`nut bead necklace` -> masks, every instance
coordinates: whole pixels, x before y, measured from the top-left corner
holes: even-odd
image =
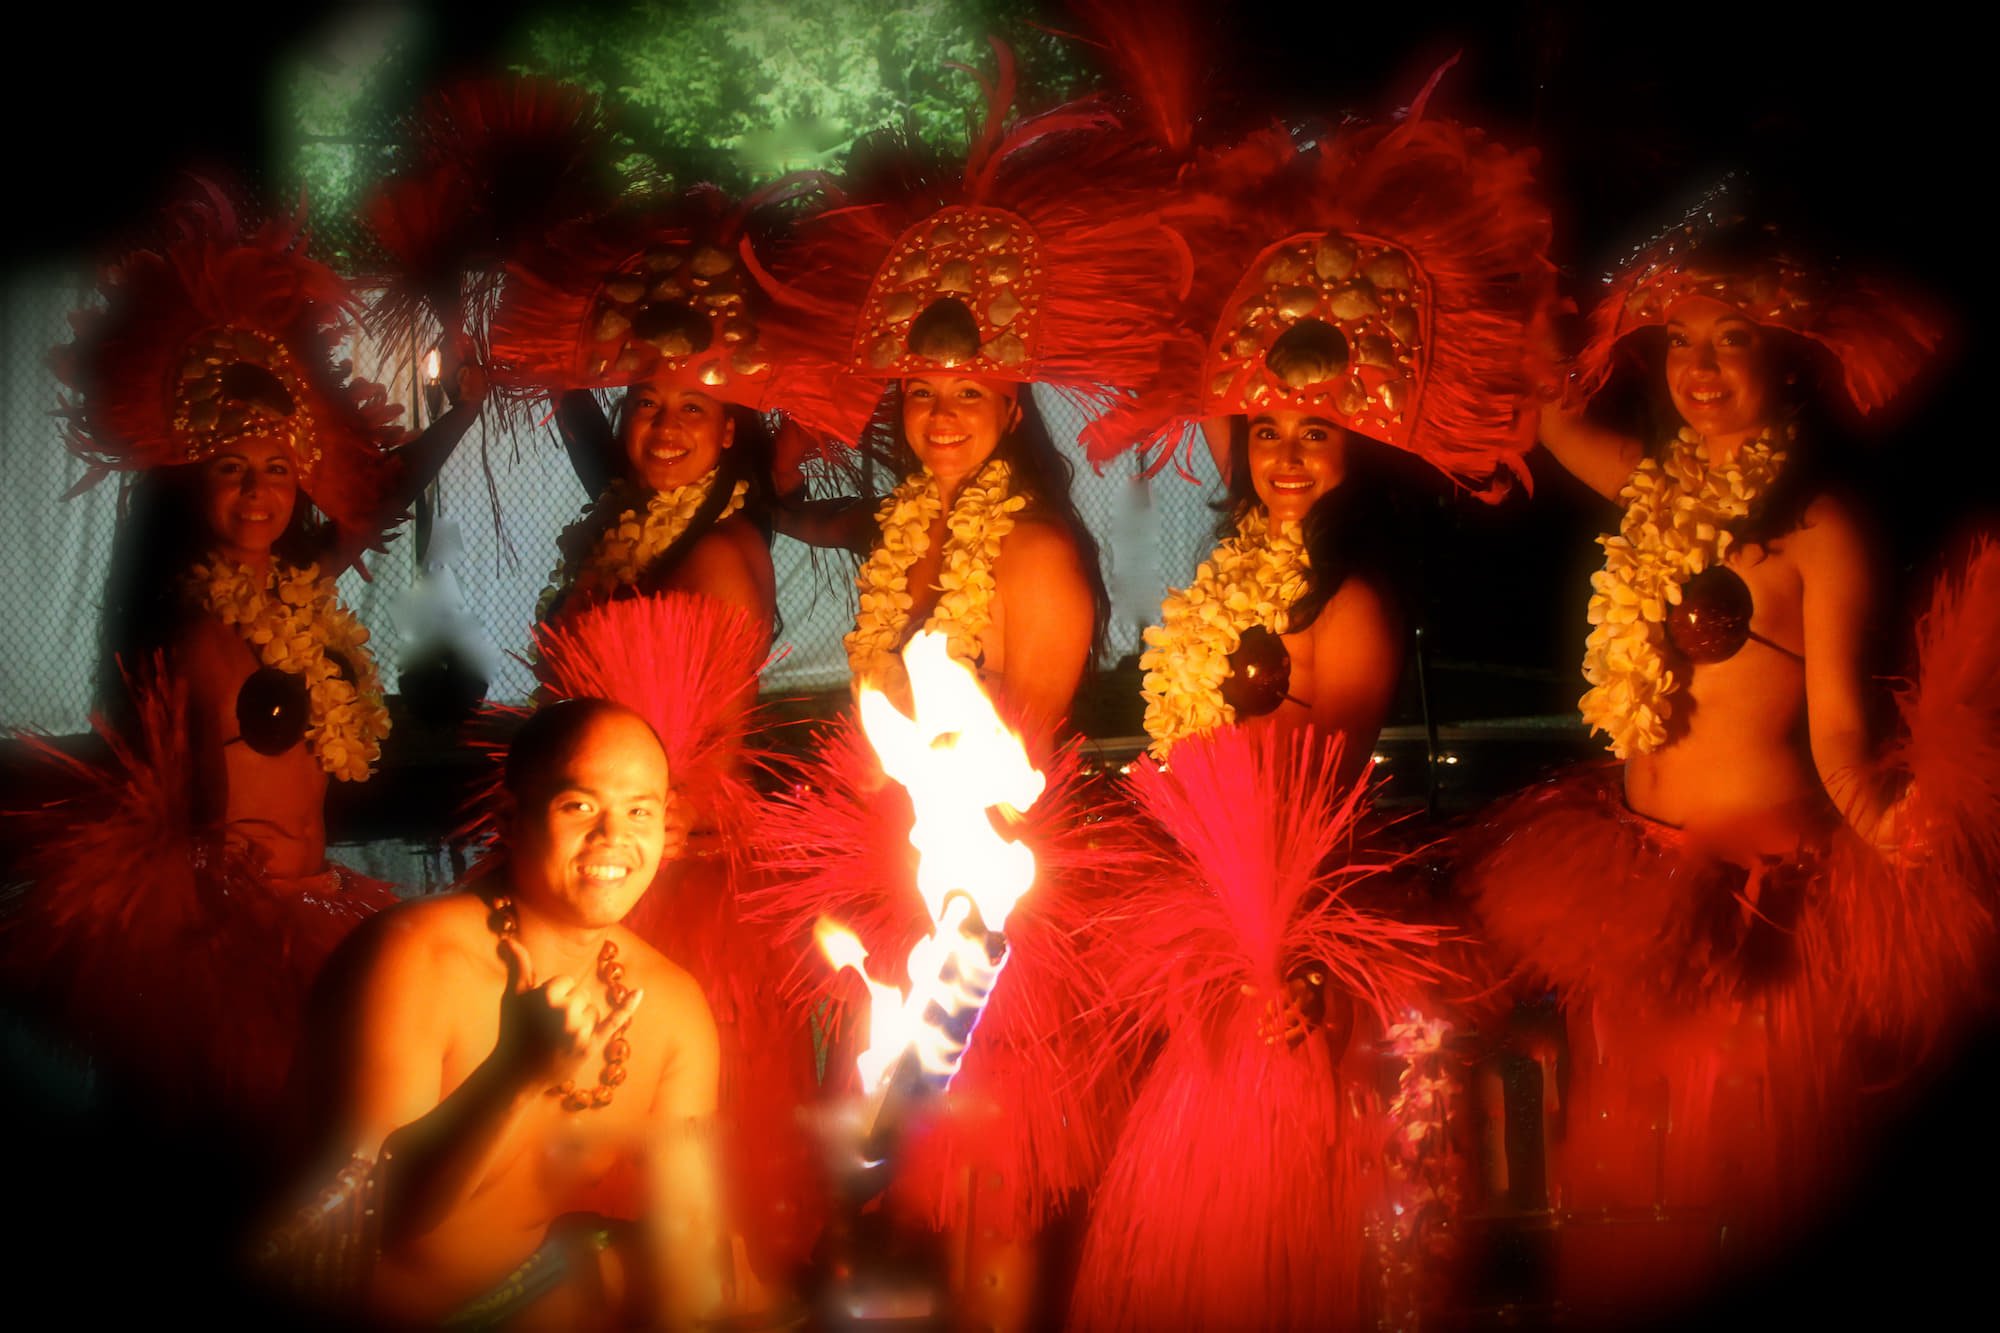
[[[612,1102],[616,1090],[626,1079],[625,1062],[630,1052],[628,1019],[605,1045],[603,1066],[596,1086],[585,1088],[568,1079],[547,1089],[547,1095],[560,1098],[563,1110],[571,1112],[602,1109]],[[616,941],[606,939],[599,954],[596,971],[599,979],[605,986],[607,1004],[614,1010],[628,999],[631,990],[622,982],[623,968],[617,957]],[[493,898],[487,921],[489,927],[502,939],[519,937],[519,916],[510,897],[502,895]]]

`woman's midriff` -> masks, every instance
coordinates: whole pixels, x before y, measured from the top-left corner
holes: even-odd
[[[324,799],[328,780],[309,744],[303,742],[276,756],[259,755],[239,742],[225,746],[224,761],[227,795],[221,821],[226,838],[251,846],[259,855],[262,869],[275,877],[313,875],[325,867]]]
[[[1805,738],[1804,674],[1801,663],[1770,647],[1753,641],[1729,661],[1694,668],[1686,689],[1674,698],[1679,734],[1662,750],[1630,757],[1625,767],[1625,800],[1636,813],[1691,832],[1731,859],[1791,851],[1812,825],[1815,811],[1826,801]]]

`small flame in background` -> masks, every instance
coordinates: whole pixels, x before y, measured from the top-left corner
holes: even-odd
[[[946,1080],[955,1073],[969,1033],[962,1017],[983,1007],[1004,961],[989,956],[986,932],[1002,932],[1015,904],[1034,883],[1035,859],[1028,846],[1002,838],[987,811],[997,807],[1002,821],[1017,822],[1044,790],[1044,776],[1029,763],[1021,739],[1003,726],[972,672],[949,657],[945,635],[920,632],[903,651],[915,717],[905,716],[879,691],[864,687],[859,706],[861,723],[886,772],[908,789],[915,810],[910,840],[920,855],[916,883],[934,924],[932,933],[914,945],[908,957],[909,993],[869,977],[866,950],[852,932],[824,917],[815,929],[816,942],[835,968],[852,968],[868,987],[870,1043],[857,1062],[865,1092],[878,1091],[904,1052],[914,1047],[925,1074]],[[964,930],[975,909],[985,931]]]
[[[441,352],[439,348],[434,347],[425,354],[423,366],[423,371],[426,383],[435,384],[439,383],[441,372]]]

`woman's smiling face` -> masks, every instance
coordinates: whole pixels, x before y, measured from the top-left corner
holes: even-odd
[[[1260,412],[1249,421],[1247,455],[1251,485],[1268,513],[1274,530],[1301,522],[1314,503],[1339,485],[1344,476],[1346,430],[1323,417],[1295,411]]]
[[[1770,382],[1770,342],[1765,330],[1731,306],[1714,298],[1697,296],[1677,301],[1667,312],[1666,386],[1673,405],[1685,423],[1708,440],[1723,440],[1754,435],[1771,425],[1777,399]]]
[[[289,524],[298,500],[298,481],[292,453],[285,443],[268,437],[232,441],[202,464],[202,514],[217,552],[240,562],[263,561]]]
[[[718,466],[723,451],[733,443],[734,426],[721,402],[708,394],[663,380],[634,385],[626,395],[621,425],[621,442],[633,478],[649,490],[664,491],[697,482]]]
[[[918,459],[938,478],[941,487],[949,491],[977,472],[991,458],[1005,434],[1019,421],[1018,387],[1010,383],[973,377],[935,375],[911,377],[903,382],[902,415],[905,438]]]

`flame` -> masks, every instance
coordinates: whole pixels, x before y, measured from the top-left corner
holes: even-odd
[[[822,919],[815,938],[835,968],[852,968],[868,986],[870,1045],[857,1060],[864,1089],[877,1091],[905,1050],[914,1048],[925,1073],[947,1080],[953,1073],[1005,960],[988,947],[1036,876],[1033,852],[1001,836],[988,810],[997,809],[1002,820],[1016,824],[1044,790],[1044,776],[1029,763],[1020,739],[1002,724],[971,671],[949,657],[945,635],[920,632],[903,652],[915,716],[906,716],[875,688],[862,689],[860,721],[886,772],[909,790],[915,815],[909,839],[920,855],[915,884],[935,925],[908,955],[908,994],[868,976],[865,950],[850,931]]]
[[[435,384],[439,382],[441,371],[441,352],[439,348],[434,347],[425,354],[423,366],[426,383]]]

